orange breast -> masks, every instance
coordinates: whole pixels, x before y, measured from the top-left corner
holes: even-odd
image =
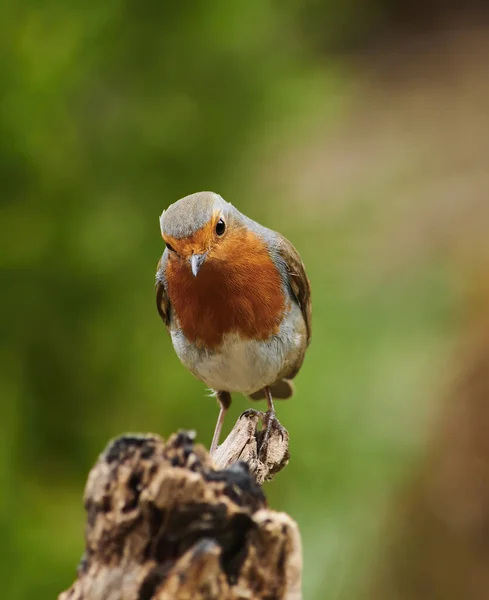
[[[196,278],[192,275],[188,262],[177,256],[169,257],[166,273],[170,300],[183,332],[188,340],[211,349],[217,349],[226,333],[238,332],[243,338],[263,340],[278,332],[285,308],[285,299],[283,294],[281,278],[270,257],[263,242],[253,233],[243,228],[228,232],[211,252]]]

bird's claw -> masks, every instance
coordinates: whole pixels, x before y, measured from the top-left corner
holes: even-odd
[[[262,462],[266,462],[270,440],[272,433],[276,432],[283,438],[289,435],[287,431],[279,422],[274,411],[268,411],[265,415],[263,420],[264,428],[261,433],[261,438],[259,441],[258,457]]]

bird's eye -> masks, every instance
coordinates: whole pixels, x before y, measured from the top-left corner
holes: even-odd
[[[174,252],[174,249],[169,243],[165,242],[166,247],[170,252]]]
[[[224,234],[226,226],[222,218],[220,218],[215,227],[216,234],[219,236],[221,236]]]

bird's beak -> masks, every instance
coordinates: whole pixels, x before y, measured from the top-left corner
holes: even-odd
[[[206,258],[207,254],[208,253],[204,253],[202,254],[193,254],[190,259],[191,269],[194,276],[197,276]]]

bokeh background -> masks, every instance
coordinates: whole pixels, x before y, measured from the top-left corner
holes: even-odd
[[[170,3],[147,0],[61,1],[4,0],[0,12],[0,178],[1,185],[0,498],[1,596],[10,600],[51,599],[71,584],[83,547],[83,486],[91,465],[110,438],[125,431],[153,431],[165,436],[179,428],[195,428],[202,443],[209,444],[217,412],[216,404],[178,362],[154,305],[154,271],[163,248],[157,217],[166,206],[186,194],[205,189],[217,191],[249,216],[287,235],[301,251],[313,288],[313,342],[297,382],[297,397],[278,406],[280,421],[291,431],[291,464],[265,490],[273,507],[289,512],[300,524],[304,548],[304,594],[306,599],[480,600],[489,598],[489,409],[489,71],[489,30],[484,1],[314,0]],[[226,428],[249,404],[236,396]]]

